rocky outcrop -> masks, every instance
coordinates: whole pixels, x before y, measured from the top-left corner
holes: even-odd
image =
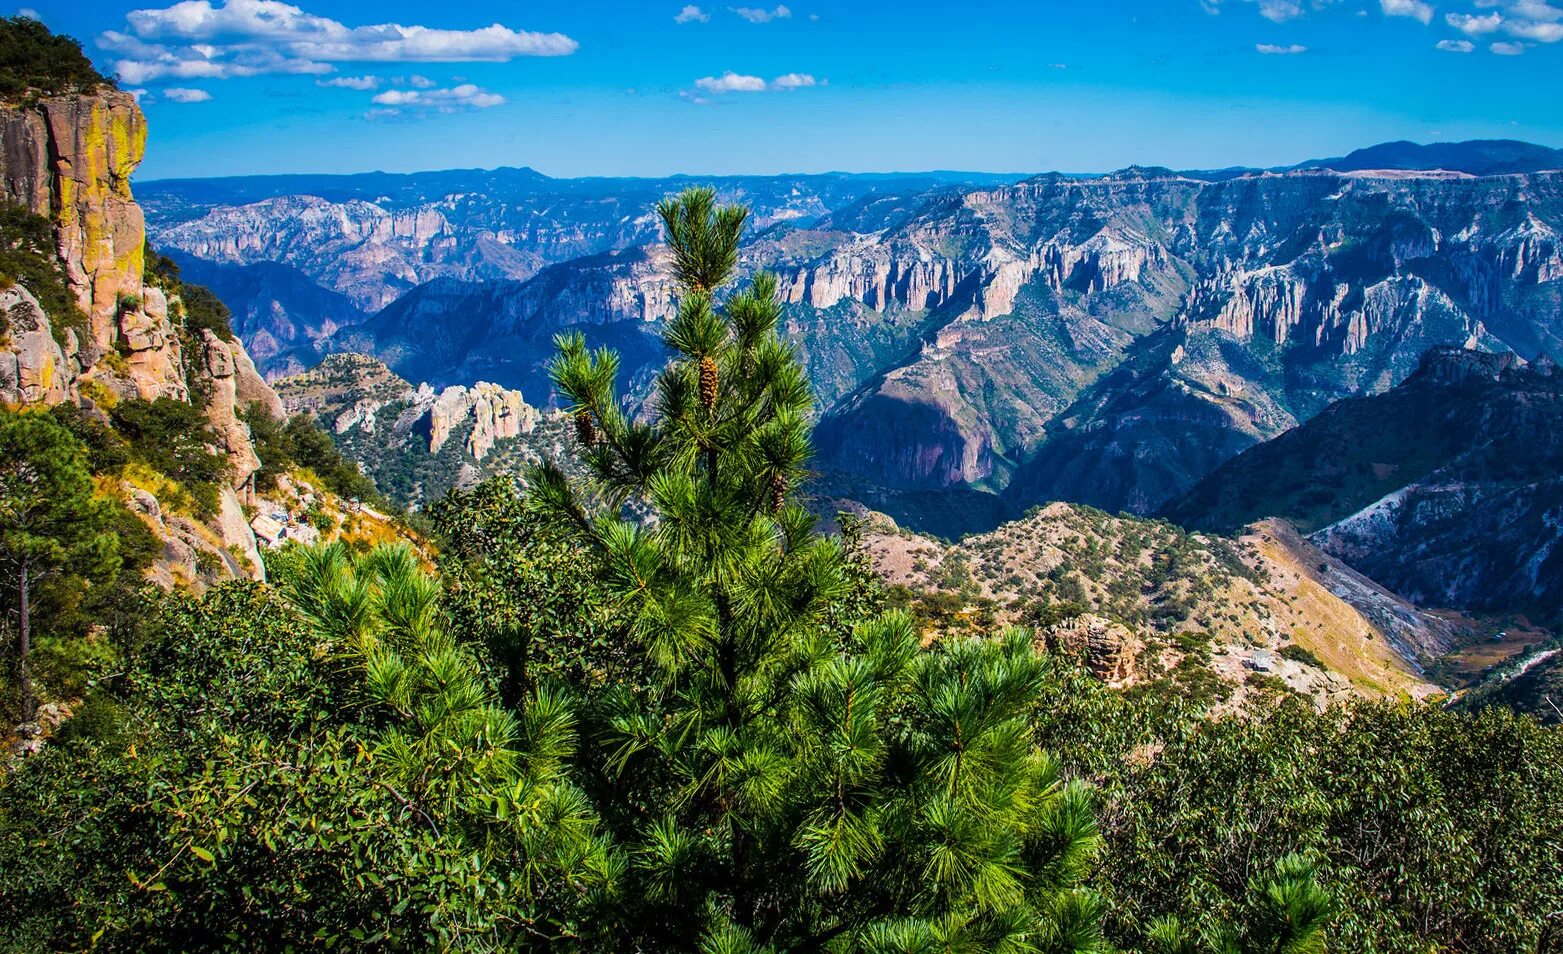
[[[454,386],[444,389],[427,407],[429,439],[428,449],[431,454],[438,453],[453,433],[467,424],[471,426],[463,448],[467,456],[481,462],[492,449],[496,441],[517,437],[532,430],[537,420],[537,412],[524,402],[520,393],[488,382],[479,382],[472,387]],[[373,428],[373,414],[365,415],[364,408],[356,404],[351,413],[361,426],[366,423]],[[344,417],[338,417],[338,429],[344,429]],[[415,406],[423,405],[415,399]]]
[[[240,407],[258,403],[270,418],[281,421],[287,414],[280,397],[258,371],[254,362],[244,347],[236,342],[229,342],[229,348],[233,362],[235,395]]]
[[[33,109],[13,109],[0,112],[0,175],[7,199],[55,222],[60,257],[81,308],[91,318],[91,335],[98,346],[109,347],[117,335],[122,303],[141,296],[145,231],[142,213],[130,194],[130,176],[143,157],[146,138],[146,120],[129,93],[105,89],[97,92],[45,98]]]
[[[233,355],[238,346],[224,341],[211,331],[203,329],[201,339],[203,350],[203,380],[198,384],[206,399],[205,412],[209,422],[221,441],[228,460],[230,478],[234,489],[245,489],[261,464],[251,441],[249,429],[238,417],[238,363]]]
[[[461,450],[472,460],[482,462],[499,442],[530,434],[540,419],[539,411],[525,402],[521,393],[483,380],[470,387],[455,385],[437,391],[426,383],[414,386],[389,371],[382,363],[361,354],[332,355],[313,371],[279,381],[288,412],[317,414],[339,436],[379,434],[386,443],[418,435],[427,454],[438,455],[454,435],[465,433]]]
[[[0,291],[0,403],[56,405],[66,399],[71,377],[64,352],[54,338],[49,320],[31,294],[19,285]]]
[[[1055,624],[1044,631],[1042,636],[1049,650],[1063,651],[1081,658],[1086,666],[1096,678],[1111,685],[1121,685],[1133,678],[1137,639],[1129,629],[1121,624],[1097,615],[1086,613]]]
[[[211,579],[240,576],[262,579],[264,569],[239,497],[251,493],[251,478],[260,465],[248,428],[237,415],[241,402],[256,401],[279,415],[282,406],[237,341],[223,341],[208,329],[193,337],[183,330],[183,302],[144,280],[144,215],[131,194],[129,178],[144,154],[146,122],[130,94],[105,88],[96,92],[45,98],[33,105],[0,110],[0,196],[50,220],[65,281],[87,319],[86,341],[66,330],[62,348],[37,302],[20,286],[0,291],[6,329],[0,351],[0,399],[22,404],[52,404],[75,399],[90,407],[80,388],[89,380],[121,398],[190,400],[196,391],[228,464],[232,483],[220,492],[218,512],[207,523],[165,512],[150,491],[127,486],[128,503],[164,542],[164,552],[153,571],[153,580],[167,586],[199,586]],[[187,370],[186,346],[199,350]]]

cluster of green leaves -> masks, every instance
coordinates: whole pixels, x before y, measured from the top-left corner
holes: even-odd
[[[139,611],[140,572],[155,556],[158,544],[150,532],[119,500],[98,492],[91,478],[121,466],[114,435],[108,428],[73,408],[59,407],[49,412],[0,409],[0,567],[0,597],[5,609],[0,621],[0,655],[8,656],[13,671],[22,663],[15,643],[21,627],[22,571],[26,570],[30,640],[26,675],[41,682],[50,697],[71,697],[86,693],[93,678],[110,670],[121,646],[141,630],[142,617]],[[6,678],[0,713],[10,717],[26,706],[27,686],[21,678]]]
[[[483,648],[495,672],[501,698],[514,705],[540,684],[562,683],[583,691],[609,684],[639,684],[645,679],[644,666],[621,637],[624,621],[605,597],[591,566],[556,527],[539,518],[519,495],[511,478],[491,477],[469,491],[454,490],[426,510],[426,518],[440,545],[440,565],[452,627]]]
[[[559,699],[538,695],[521,711],[498,707],[474,659],[440,626],[439,587],[405,548],[379,550],[355,562],[338,546],[307,552],[284,590],[232,582],[199,599],[172,597],[161,611],[159,636],[117,686],[119,720],[51,747],[0,787],[0,944],[10,949],[155,949],[388,947],[395,949],[505,949],[571,938],[573,927],[548,913],[585,906],[610,875],[579,791],[560,780],[561,762],[570,753],[572,724]]]
[[[1137,936],[1165,912],[1180,914],[1186,926],[1205,929],[1248,916],[1255,899],[1249,880],[1298,852],[1314,860],[1317,879],[1337,912],[1324,938],[1332,950],[1534,952],[1563,905],[1563,822],[1550,804],[1563,777],[1563,734],[1502,709],[1470,715],[1429,705],[1360,702],[1319,713],[1302,700],[1284,699],[1258,712],[1213,719],[1183,697],[1110,691],[1068,667],[1057,667],[1045,684],[1036,725],[1039,739],[1102,789],[1105,850],[1099,872],[1109,904],[1109,934],[1120,941]]]
[[[86,91],[115,84],[95,70],[76,39],[54,34],[39,20],[23,16],[0,17],[0,99],[13,103],[39,95],[54,95]]]
[[[227,457],[218,449],[220,443],[201,409],[189,403],[163,397],[150,401],[135,399],[120,400],[110,411],[110,417],[117,432],[123,438],[129,457],[175,481],[188,498],[181,502],[198,516],[205,518],[216,513],[223,484],[228,476]]]
[[[253,403],[240,410],[240,417],[250,428],[251,438],[262,464],[255,476],[256,486],[263,491],[276,488],[278,476],[295,467],[306,468],[319,478],[325,488],[342,497],[357,499],[372,505],[384,506],[385,502],[372,480],[360,471],[356,464],[346,458],[327,434],[320,430],[307,414],[296,415],[283,422],[274,420],[262,405]]]
[[[48,319],[54,339],[63,346],[67,330],[73,330],[80,339],[84,338],[89,322],[69,288],[55,244],[54,230],[48,219],[20,206],[0,203],[0,288],[20,283],[32,294]],[[32,330],[18,327],[23,315],[0,312],[0,341],[13,329],[19,331]],[[9,22],[0,17],[0,24]]]

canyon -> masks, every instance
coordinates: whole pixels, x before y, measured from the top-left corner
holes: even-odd
[[[722,198],[754,206],[742,269],[775,271],[787,309],[787,331],[803,353],[819,402],[819,459],[835,487],[878,493],[898,519],[917,521],[918,494],[951,491],[984,501],[970,530],[1054,498],[1140,513],[1153,512],[1239,452],[1309,419],[1337,398],[1382,392],[1410,376],[1426,349],[1448,344],[1559,358],[1559,303],[1563,298],[1563,174],[1542,170],[1548,155],[1505,147],[1461,153],[1484,176],[1449,168],[1324,169],[1208,174],[1137,168],[1100,176],[1045,175],[1020,180],[914,176],[713,178]],[[392,176],[150,183],[145,191],[155,240],[213,278],[262,291],[234,302],[238,330],[270,376],[296,372],[333,350],[373,354],[403,376],[442,387],[490,380],[549,406],[552,335],[576,330],[621,352],[631,398],[643,400],[663,352],[657,335],[674,305],[651,208],[659,197],[696,180],[554,180],[522,169]],[[1451,153],[1385,148],[1355,154],[1416,167]]]

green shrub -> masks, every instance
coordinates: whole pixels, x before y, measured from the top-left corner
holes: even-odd
[[[37,95],[53,95],[90,90],[115,84],[95,69],[75,38],[55,34],[39,21],[28,16],[0,17],[0,98],[13,103]]]
[[[129,444],[130,456],[175,481],[188,494],[197,516],[208,517],[216,513],[223,482],[228,476],[227,457],[213,448],[221,444],[199,407],[169,398],[159,398],[151,402],[137,399],[121,401],[111,412],[112,421]]]
[[[1314,652],[1295,643],[1290,643],[1278,650],[1281,657],[1306,665],[1325,670],[1325,665]]]

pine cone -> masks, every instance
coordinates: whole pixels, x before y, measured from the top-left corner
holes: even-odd
[[[719,371],[717,363],[711,356],[707,355],[700,360],[699,367],[699,387],[702,404],[708,412],[713,411],[717,397],[719,382]]]
[[[775,473],[771,481],[771,513],[779,513],[783,507],[788,490],[788,480],[784,473]]]
[[[596,429],[590,413],[587,409],[583,408],[576,411],[575,418],[576,435],[579,442],[586,447],[595,446],[597,439]]]

